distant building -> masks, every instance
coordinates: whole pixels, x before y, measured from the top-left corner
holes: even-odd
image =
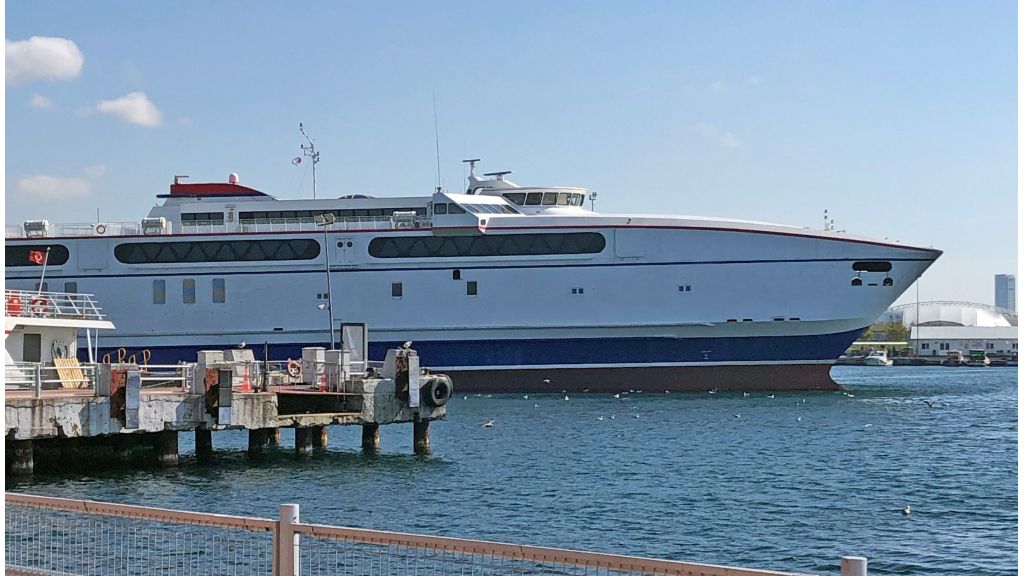
[[[948,351],[958,350],[965,354],[970,350],[984,350],[990,354],[1013,356],[1017,355],[1017,316],[1005,309],[977,303],[946,301],[930,301],[896,306],[883,313],[880,322],[899,322],[911,329],[910,344],[915,354],[927,356],[945,356]]]
[[[995,295],[994,302],[996,307],[1016,312],[1015,279],[1015,275],[1011,274],[997,274],[994,278]]]

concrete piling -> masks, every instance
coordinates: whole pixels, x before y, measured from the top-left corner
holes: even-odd
[[[169,466],[173,466],[178,464],[178,432],[173,430],[166,430],[155,434],[154,444],[157,462],[162,465]]]
[[[362,424],[362,442],[361,442],[363,450],[374,451],[379,448],[379,424]]]
[[[327,447],[329,439],[329,426],[316,426],[311,428],[313,448],[318,449],[323,449]]]
[[[12,475],[32,475],[34,467],[34,453],[32,440],[17,440],[13,442],[10,467]]]
[[[429,420],[415,420],[413,423],[413,445],[415,454],[425,454],[430,452]]]
[[[310,454],[313,449],[313,428],[307,427],[295,427],[295,449],[296,453],[301,455]]]
[[[255,458],[262,456],[265,451],[265,447],[269,444],[269,439],[274,437],[275,429],[265,428],[255,428],[249,430],[248,437],[248,457]]]
[[[212,431],[208,428],[197,428],[195,431],[195,444],[197,459],[202,462],[209,462],[213,457]]]

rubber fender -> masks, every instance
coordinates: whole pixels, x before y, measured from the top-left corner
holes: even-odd
[[[438,407],[444,406],[452,396],[453,389],[451,381],[447,376],[441,375],[433,375],[420,389],[420,396],[424,403],[429,406]]]

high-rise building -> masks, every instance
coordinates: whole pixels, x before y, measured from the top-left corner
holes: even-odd
[[[994,303],[996,307],[1002,308],[1016,312],[1015,275],[1011,274],[998,274],[994,276],[995,288],[995,299]]]

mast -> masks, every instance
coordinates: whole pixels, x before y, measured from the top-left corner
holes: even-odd
[[[316,199],[316,166],[319,160],[319,153],[315,147],[315,143],[305,131],[302,123],[300,121],[299,126],[299,131],[306,139],[309,145],[300,145],[304,156],[311,158],[312,164],[312,175],[313,199]]]

